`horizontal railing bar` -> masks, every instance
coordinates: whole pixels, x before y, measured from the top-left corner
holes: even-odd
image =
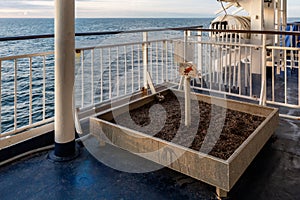
[[[91,50],[97,48],[111,48],[121,46],[126,46],[142,44],[149,44],[153,42],[163,42],[167,41],[170,42],[177,38],[173,38],[171,39],[154,40],[150,40],[146,42],[135,42],[118,44],[104,45],[98,46],[94,46],[81,48],[77,48],[75,49],[79,51],[84,50]],[[18,55],[14,56],[0,57],[0,61],[4,61],[16,59],[23,59],[33,57],[41,57],[47,55],[54,55],[54,54],[53,50],[52,52],[44,52],[40,53],[28,54]]]
[[[211,41],[190,41],[187,43],[202,44],[208,44],[212,45],[225,46],[223,45],[238,47],[247,47],[258,48],[262,48],[262,45],[246,44],[236,43],[232,42],[234,43],[219,42],[215,41],[217,42]]]
[[[75,36],[87,36],[106,35],[123,34],[130,33],[149,32],[168,31],[182,31],[194,28],[192,29],[204,27],[202,26],[190,26],[188,27],[176,27],[167,28],[147,29],[136,30],[118,31],[113,31],[97,32],[77,33],[75,33]],[[22,36],[18,36],[4,37],[0,38],[0,42],[5,41],[27,40],[34,39],[39,39],[54,38],[55,35],[53,34],[45,34],[41,35],[36,35]]]
[[[281,35],[300,35],[300,31],[285,31],[267,30],[245,30],[227,29],[212,29],[202,28],[200,29],[192,28],[187,30],[194,31],[212,32],[220,32],[237,33],[241,33],[258,34],[264,34]]]
[[[294,104],[283,103],[272,101],[268,101],[267,99],[266,103],[268,104],[280,106],[291,108],[295,109],[299,109],[300,107],[300,106],[295,104],[293,105]]]
[[[4,61],[18,59],[23,59],[33,57],[40,57],[48,55],[54,55],[54,52],[42,52],[42,53],[26,54],[13,56],[1,57],[0,56],[0,61]]]
[[[280,117],[294,120],[300,120],[300,117],[299,116],[295,116],[284,114],[279,114]]]
[[[282,50],[287,50],[296,51],[300,49],[297,47],[289,47],[275,46],[266,46],[267,49]]]
[[[111,48],[121,46],[126,46],[135,45],[142,44],[140,45],[146,44],[150,45],[150,43],[158,42],[162,42],[169,41],[167,42],[173,41],[177,39],[181,39],[179,38],[173,38],[171,39],[152,40],[148,40],[147,42],[133,42],[118,44],[111,44],[107,45],[93,46],[80,48],[76,48],[76,50],[80,51],[81,50],[89,50],[97,48]]]
[[[24,126],[20,128],[18,128],[15,130],[3,133],[0,134],[0,139],[5,137],[10,136],[14,134],[19,133],[26,130],[40,126],[54,121],[54,117],[50,118],[43,120],[37,122],[30,125]]]
[[[196,89],[204,91],[213,93],[218,94],[220,94],[234,97],[238,97],[243,99],[254,100],[252,101],[257,101],[260,99],[258,98],[257,98],[249,96],[241,95],[233,93],[226,92],[217,90],[209,89],[210,88],[205,88],[193,86],[191,86],[192,89]],[[168,82],[175,85],[178,85],[178,83],[172,82]]]
[[[201,31],[212,32],[223,32],[240,33],[261,34],[270,34],[291,35],[300,35],[300,31],[279,31],[267,30],[263,31],[257,30],[227,30],[213,29],[201,28],[204,26],[191,26],[189,27],[168,28],[147,29],[137,30],[117,31],[96,32],[79,33],[75,33],[75,36],[86,36],[107,35],[122,34],[131,33],[148,32],[169,31],[182,31],[186,30],[195,31],[199,31],[199,28]],[[0,38],[0,42],[5,41],[27,40],[33,39],[37,39],[54,38],[55,34],[45,34],[43,35],[38,35],[22,36],[18,36],[4,37]]]

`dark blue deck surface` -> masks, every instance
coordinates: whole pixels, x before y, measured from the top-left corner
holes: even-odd
[[[215,188],[199,181],[166,168],[161,169],[153,172],[136,174],[117,171],[101,163],[97,160],[83,147],[80,156],[71,162],[57,163],[52,162],[47,159],[47,152],[43,152],[32,155],[4,166],[0,167],[0,200],[13,199],[97,199],[151,200],[155,199],[159,200],[166,199],[216,199]],[[268,142],[243,175],[231,191],[228,199],[300,199],[300,122],[283,119],[280,119],[280,125],[275,134]]]

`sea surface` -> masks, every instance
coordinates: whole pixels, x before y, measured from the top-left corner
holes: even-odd
[[[94,32],[117,31],[138,30],[147,29],[181,27],[192,26],[201,26],[208,27],[211,20],[211,18],[103,18],[99,19],[89,18],[80,18],[75,20],[75,32],[78,33]],[[54,34],[54,19],[44,19],[46,18],[38,19],[6,19],[2,18],[0,21],[0,37],[23,36],[30,35]],[[0,57],[6,56],[39,52],[48,51],[53,51],[54,47],[54,39],[37,39],[35,40],[0,42]],[[97,45],[109,43],[118,42],[121,36],[122,35],[106,36],[98,36],[76,37],[76,46],[77,48]],[[157,37],[155,34],[148,37]]]
[[[0,128],[2,133],[13,130],[15,128],[19,128],[29,124],[31,120],[34,123],[47,118],[53,117],[54,113],[54,56],[49,56],[46,60],[46,67],[45,69],[46,77],[43,81],[43,70],[39,63],[43,62],[42,58],[35,58],[32,63],[32,116],[29,120],[30,98],[29,91],[30,84],[29,67],[28,60],[18,60],[18,65],[16,69],[13,60],[2,62],[1,69],[1,90],[0,113],[1,121]],[[168,28],[194,26],[202,26],[207,28],[212,19],[208,18],[111,18],[106,18],[96,19],[89,18],[85,19],[75,19],[75,33],[117,31],[140,30],[145,29]],[[9,37],[35,35],[54,34],[54,19],[3,19],[0,19],[0,37]],[[54,51],[54,38],[40,39],[0,42],[0,58],[11,56]],[[135,41],[142,41],[142,33],[134,34],[122,34],[98,36],[94,36],[76,37],[76,48],[96,46],[106,44],[115,44]],[[162,32],[153,32],[149,33],[149,40],[156,39],[173,37],[182,33],[174,31],[166,31]],[[47,110],[43,111],[44,103]],[[45,81],[46,88],[42,89]],[[43,100],[43,93],[47,97]],[[17,104],[15,111],[15,100]],[[16,98],[15,96],[15,90],[17,93]],[[13,83],[17,80],[17,84]]]

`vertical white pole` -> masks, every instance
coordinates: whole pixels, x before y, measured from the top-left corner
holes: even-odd
[[[191,78],[189,76],[185,76],[184,82],[185,98],[185,124],[188,128],[191,124],[191,106],[190,89],[190,82]]]
[[[74,79],[75,57],[75,29],[74,25],[75,19],[75,0],[55,0],[56,13],[55,14],[55,144],[54,157],[60,159],[73,157],[76,153],[75,146],[75,132],[73,114],[73,95]]]
[[[266,34],[263,34],[263,38],[262,51],[262,65],[261,63],[262,68],[261,73],[262,73],[261,77],[262,76],[261,88],[260,105],[261,105],[265,106],[266,104],[266,91],[267,93],[266,88],[267,90],[266,85],[266,53],[267,55],[266,50]]]
[[[197,33],[198,45],[197,44],[198,50],[198,63],[197,68],[198,72],[202,75],[203,74],[202,71],[202,55],[203,57],[202,52],[202,43],[201,45],[202,39],[202,32],[200,29]]]
[[[143,42],[144,42],[142,47],[143,55],[143,74],[144,84],[144,88],[147,89],[148,85],[147,79],[148,65],[148,43],[147,45],[148,38],[148,34],[147,32],[143,32]]]

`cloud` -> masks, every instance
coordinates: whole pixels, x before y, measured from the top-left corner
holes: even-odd
[[[168,0],[76,0],[76,16],[79,17],[149,17],[210,17],[214,16],[214,12],[220,8],[220,4],[216,1],[198,0],[186,0],[182,1]],[[23,16],[25,12],[27,17],[54,17],[54,4],[55,0],[0,0],[0,17],[18,17]],[[297,16],[300,8],[300,1],[289,1],[288,6],[289,9],[288,16]]]

